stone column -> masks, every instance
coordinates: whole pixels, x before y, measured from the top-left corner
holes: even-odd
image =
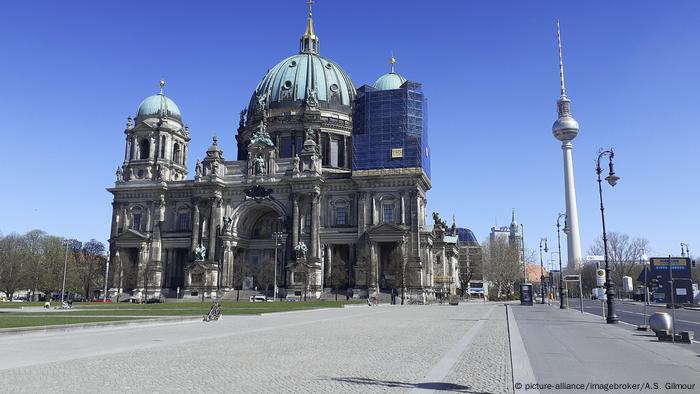
[[[333,247],[334,246],[326,244],[325,247],[324,255],[325,257],[324,261],[325,271],[325,282],[328,283],[330,282],[332,271],[332,259]]]
[[[125,153],[124,160],[125,162],[129,160],[129,156],[130,140],[128,136],[126,136],[125,139]]]
[[[192,254],[199,243],[199,237],[200,233],[199,226],[199,217],[200,215],[198,202],[195,202],[193,211],[192,230],[192,241],[191,245],[190,256]]]
[[[292,232],[292,247],[294,247],[298,244],[299,240],[299,227],[300,223],[299,212],[299,194],[293,194],[293,210],[292,227],[293,225]]]
[[[373,283],[369,283],[367,284],[369,288],[373,288],[377,290],[379,289],[378,282],[379,284],[379,263],[377,253],[377,245],[376,241],[370,241],[370,268],[372,271]]]
[[[221,199],[213,199],[211,208],[210,212],[209,227],[209,234],[207,254],[207,261],[214,261],[215,256],[216,238],[216,230],[218,214],[218,207],[221,202]]]
[[[405,201],[405,193],[401,191],[400,196],[400,224],[405,225],[406,223]]]
[[[112,206],[113,207],[112,214],[111,232],[110,237],[112,238],[116,236],[117,235],[119,218],[118,213],[118,204],[114,202],[113,201]]]
[[[311,257],[316,258],[320,257],[320,192],[312,192],[311,195]]]
[[[146,210],[146,222],[144,227],[145,231],[146,232],[147,232],[151,231],[152,227],[151,219],[152,219],[151,211],[151,207],[147,207]]]

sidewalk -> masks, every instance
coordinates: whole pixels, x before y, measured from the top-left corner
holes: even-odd
[[[561,310],[555,305],[535,305],[531,306],[509,305],[509,311],[512,315],[525,348],[535,381],[515,382],[516,392],[526,392],[527,385],[538,383],[540,392],[557,392],[581,390],[605,392],[658,391],[681,390],[685,392],[700,392],[700,344],[675,344],[658,342],[651,332],[636,332],[632,327],[624,324],[609,325],[597,316],[573,310]],[[518,377],[517,363],[514,358],[514,376]],[[576,385],[562,388],[562,384]],[[522,385],[518,391],[518,382]],[[527,390],[530,394],[536,390]]]

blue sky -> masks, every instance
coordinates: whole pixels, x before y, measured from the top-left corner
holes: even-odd
[[[700,59],[700,2],[603,1],[579,2],[545,1],[317,1],[314,7],[315,29],[321,40],[321,53],[342,65],[359,87],[387,71],[390,52],[397,57],[397,72],[422,83],[428,96],[433,188],[429,194],[429,212],[439,211],[445,219],[455,215],[460,226],[471,228],[480,240],[487,237],[490,226],[509,224],[511,207],[525,227],[526,246],[535,249],[540,237],[548,237],[554,246],[556,213],[564,210],[561,146],[551,135],[559,86],[555,20],[561,17],[567,89],[582,130],[574,143],[574,163],[583,253],[601,230],[594,162],[599,147],[615,147],[619,186],[604,189],[608,229],[650,239],[653,254],[679,253],[679,242],[689,243],[691,252],[700,247],[697,150],[700,145],[698,99]],[[124,157],[124,124],[143,98],[157,92],[159,78],[167,80],[166,93],[177,102],[192,133],[190,164],[203,156],[213,134],[219,135],[227,160],[235,159],[235,131],[239,113],[266,70],[298,49],[298,39],[304,30],[306,6],[302,0],[258,2],[129,2],[7,2],[0,17],[0,116],[2,120],[0,230],[4,234],[40,228],[57,235],[105,241],[109,235],[111,195],[104,190],[113,184],[115,170]]]

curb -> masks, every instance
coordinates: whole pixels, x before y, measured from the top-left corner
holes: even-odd
[[[510,346],[512,372],[513,384],[527,382],[537,382],[534,373],[514,316],[511,305],[506,304],[507,321]],[[535,394],[540,394],[539,390],[527,390],[528,393]],[[526,390],[513,388],[515,393],[524,392]]]

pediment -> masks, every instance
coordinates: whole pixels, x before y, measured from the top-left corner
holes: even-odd
[[[367,231],[370,235],[374,235],[391,234],[391,235],[400,234],[400,235],[404,234],[407,230],[405,227],[390,223],[381,223],[371,228]]]
[[[127,229],[126,231],[113,238],[119,241],[139,241],[148,240],[150,236],[139,231],[132,229]]]

